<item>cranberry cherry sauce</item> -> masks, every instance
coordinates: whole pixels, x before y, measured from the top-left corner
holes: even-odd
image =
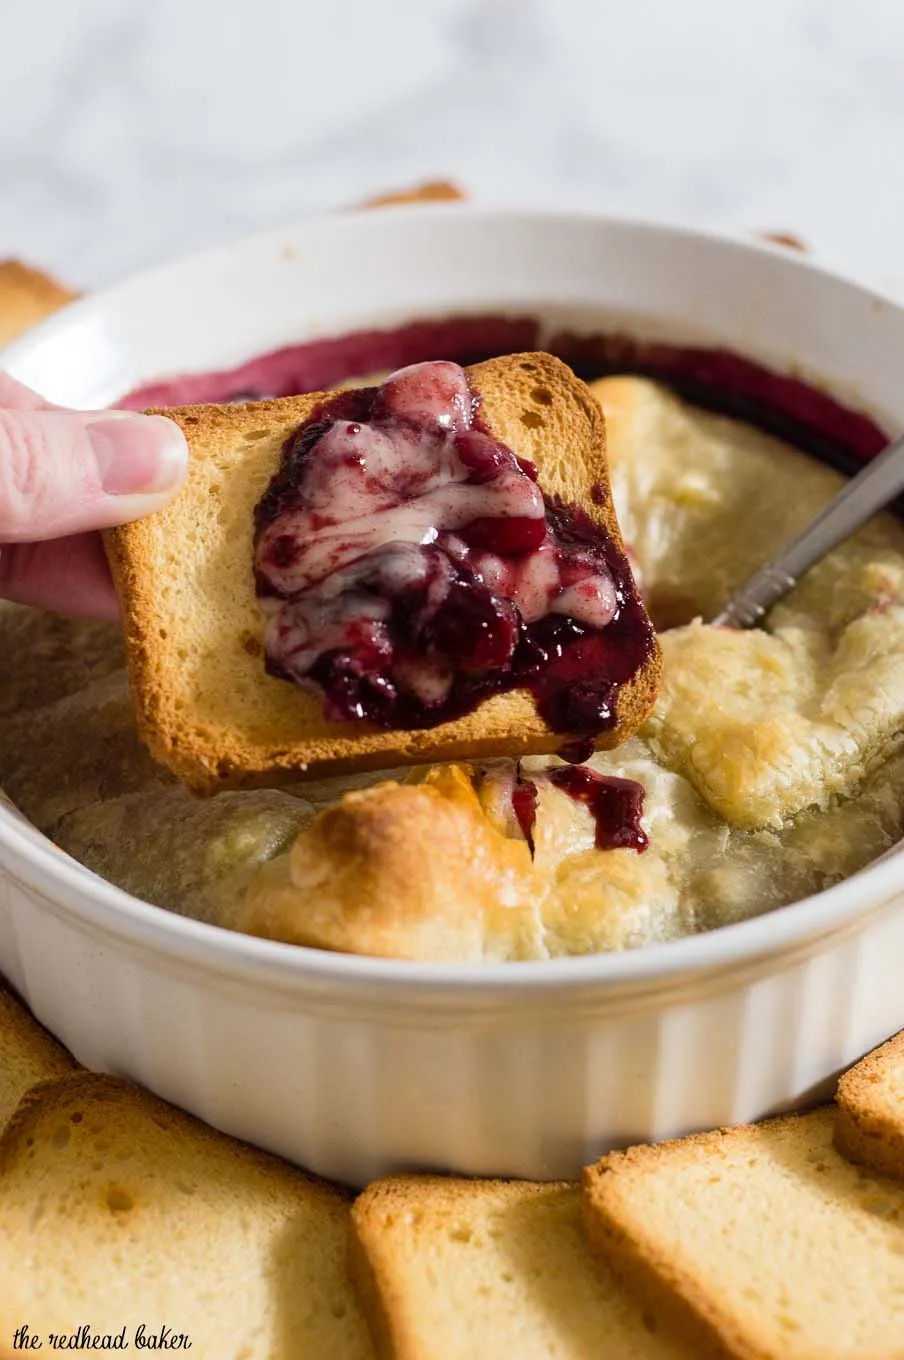
[[[645,791],[638,781],[598,773],[588,768],[569,765],[551,767],[533,779],[526,776],[519,762],[512,768],[483,775],[494,780],[503,806],[509,808],[509,815],[534,855],[534,837],[539,797],[537,778],[548,782],[575,801],[585,805],[593,818],[595,829],[595,847],[600,850],[627,848],[641,853],[647,848],[648,839],[641,823]]]
[[[281,466],[256,510],[255,570],[259,598],[269,614],[265,653],[269,672],[318,691],[328,720],[365,720],[388,728],[427,728],[462,716],[496,693],[526,688],[550,729],[589,738],[615,725],[617,688],[636,675],[654,646],[652,629],[637,595],[627,561],[602,525],[578,508],[542,493],[535,468],[488,432],[464,370],[452,362],[426,362],[399,370],[378,387],[340,393],[325,401],[287,442]]]

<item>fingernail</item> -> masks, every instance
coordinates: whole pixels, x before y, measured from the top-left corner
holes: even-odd
[[[184,478],[188,459],[187,445],[181,430],[173,421],[161,416],[127,415],[117,413],[92,422],[87,426],[87,434],[93,450],[103,491],[110,495],[157,494],[175,490]]]

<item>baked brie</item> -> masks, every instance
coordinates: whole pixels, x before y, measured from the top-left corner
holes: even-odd
[[[35,638],[55,638],[60,628],[10,608],[0,616],[0,634],[16,640],[16,662],[0,685],[29,693],[28,669],[56,666],[55,698],[44,685],[30,710],[0,701],[0,782],[30,818],[68,852],[139,897],[231,929],[310,946],[397,958],[465,962],[538,959],[639,947],[738,921],[799,899],[852,874],[900,838],[904,791],[904,528],[891,516],[879,517],[815,568],[771,614],[764,629],[742,633],[705,624],[734,588],[806,523],[842,484],[839,474],[748,425],[693,408],[650,380],[618,376],[592,385],[606,415],[612,490],[619,520],[662,645],[665,671],[659,701],[637,735],[575,768],[555,757],[433,765],[196,800],[148,759],[130,723],[114,631],[99,649],[97,625],[85,625],[81,652],[69,626],[33,660]],[[622,799],[640,785],[644,808],[634,836],[601,848],[600,789]],[[574,768],[585,770],[586,795],[575,796]]]

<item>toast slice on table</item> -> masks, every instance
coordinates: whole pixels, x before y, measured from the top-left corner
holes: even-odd
[[[76,298],[77,294],[68,289],[48,275],[17,260],[0,261],[0,348],[10,343],[26,330]]]
[[[592,1360],[692,1360],[692,1352],[663,1332],[591,1252],[582,1232],[579,1187],[560,1183],[476,1181],[414,1176],[377,1181],[360,1196],[352,1209],[352,1271],[380,1356],[392,1360]]]
[[[163,512],[108,534],[107,545],[125,622],[127,653],[139,730],[153,755],[191,785],[203,790],[440,759],[543,753],[558,749],[566,738],[546,725],[526,689],[493,695],[467,716],[420,730],[385,729],[359,721],[327,721],[320,696],[265,673],[263,654],[264,616],[253,585],[254,511],[280,465],[284,443],[326,399],[322,393],[244,405],[187,407],[166,411],[184,429],[192,453],[186,487]],[[624,551],[608,488],[603,417],[588,390],[565,365],[550,356],[533,354],[494,359],[467,370],[486,427],[539,470],[539,484],[546,493],[578,504],[609,533],[617,555]],[[660,671],[659,649],[650,629],[646,657],[618,692],[615,725],[596,740],[598,746],[617,746],[639,725],[653,704]]]
[[[24,1095],[37,1084],[68,1075],[79,1070],[76,1061],[38,1022],[0,980],[0,1131],[4,1128]]]
[[[373,208],[413,203],[424,203],[446,201],[462,201],[467,197],[462,188],[454,182],[446,180],[429,180],[409,188],[385,193],[368,198],[360,206],[364,208]]]
[[[851,1164],[833,1148],[834,1107],[825,1107],[812,1112],[610,1154],[585,1172],[585,1217],[590,1238],[621,1276],[649,1299],[657,1314],[677,1327],[702,1357],[736,1357],[740,1360],[891,1360],[904,1354],[904,1185]]]
[[[838,1084],[835,1135],[836,1146],[847,1157],[881,1172],[904,1179],[904,1030],[870,1053],[841,1077]]]
[[[130,1351],[143,1324],[146,1338],[163,1327],[188,1338],[193,1356],[255,1360],[369,1360],[373,1350],[346,1271],[348,1203],[342,1194],[277,1160],[219,1134],[127,1082],[87,1073],[36,1088],[23,1102],[0,1143],[0,1336],[5,1344],[26,1320],[33,1332],[70,1334],[83,1324],[94,1334],[124,1330]],[[189,1349],[172,1340],[156,1349]]]

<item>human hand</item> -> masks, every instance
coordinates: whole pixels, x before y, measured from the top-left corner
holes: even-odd
[[[0,371],[0,598],[92,617],[116,619],[117,603],[98,530],[122,524],[158,510],[169,500],[184,479],[188,454],[182,431],[170,420],[116,411],[75,412],[54,406]]]

